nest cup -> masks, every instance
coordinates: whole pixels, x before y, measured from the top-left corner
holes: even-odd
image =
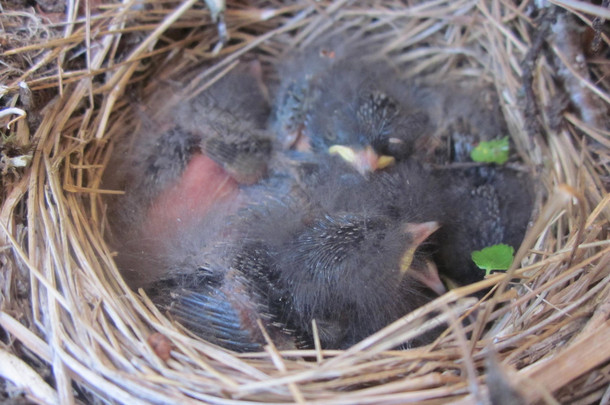
[[[64,10],[50,12],[41,1],[35,10],[17,2],[8,4],[0,18],[7,34],[2,46],[2,188],[0,272],[0,372],[5,397],[25,396],[38,403],[253,403],[283,403],[317,401],[325,404],[430,402],[503,403],[513,397],[527,403],[608,403],[610,399],[610,305],[609,174],[608,107],[610,103],[607,58],[609,41],[602,21],[610,16],[609,9],[577,1],[558,0],[540,5],[497,0],[437,1],[406,5],[398,1],[312,1],[228,3],[223,14],[220,1],[210,9],[194,0],[179,2],[150,1],[143,3],[69,2]],[[408,76],[477,78],[495,88],[516,154],[539,181],[536,217],[509,272],[449,292],[346,351],[277,351],[271,342],[262,353],[236,354],[208,344],[170,321],[142,293],[132,291],[124,284],[105,239],[107,196],[118,191],[104,188],[101,179],[116,146],[134,132],[147,105],[158,81],[173,81],[189,75],[188,91],[195,95],[231,68],[244,54],[255,53],[265,69],[278,61],[286,51],[312,41],[330,27],[337,31],[358,29],[385,43],[378,51]],[[408,350],[390,349],[443,322],[450,326],[432,345]],[[468,295],[491,287],[491,293],[479,301]],[[220,44],[219,27],[227,30],[229,40]]]

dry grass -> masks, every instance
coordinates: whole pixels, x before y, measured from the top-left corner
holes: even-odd
[[[2,178],[0,222],[0,325],[4,331],[0,348],[0,372],[9,394],[23,390],[32,401],[53,403],[96,402],[140,403],[157,402],[177,403],[316,402],[328,404],[373,403],[482,403],[492,393],[504,393],[495,377],[515,387],[528,402],[603,403],[610,401],[610,242],[607,223],[610,218],[608,106],[610,102],[607,59],[600,57],[579,58],[580,44],[566,22],[531,21],[527,5],[504,0],[437,0],[409,6],[390,0],[351,2],[343,0],[264,1],[265,8],[230,3],[225,17],[231,41],[215,55],[218,34],[207,10],[196,0],[98,3],[69,1],[63,14],[51,14],[7,2],[0,18],[3,30],[1,66]],[[278,352],[271,343],[263,353],[235,355],[192,337],[167,320],[147,299],[129,290],[120,277],[104,239],[105,214],[104,195],[115,191],[102,189],[101,176],[118,137],[132,130],[139,100],[146,100],[151,80],[179,78],[198,68],[191,90],[198,91],[246,52],[256,51],[264,63],[274,62],[286,49],[308,41],[330,25],[336,28],[365,27],[373,38],[386,38],[386,45],[378,50],[410,75],[479,77],[495,86],[516,148],[525,163],[540,176],[542,198],[537,208],[539,218],[520,249],[514,270],[448,293],[346,351]],[[586,26],[598,27],[600,17],[609,18],[609,9],[578,1],[554,0],[555,10],[567,10]],[[389,351],[394,345],[445,321],[452,325],[433,345],[406,351]],[[167,336],[174,348],[168,362],[160,359],[146,341],[155,331]],[[466,296],[492,285],[492,293],[480,302]],[[578,100],[579,109],[562,109],[562,99]],[[608,38],[601,34],[599,47],[607,54]],[[28,167],[19,167],[19,158],[25,157]],[[468,327],[457,320],[470,316]]]

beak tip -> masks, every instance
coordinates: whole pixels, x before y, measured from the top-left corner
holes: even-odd
[[[429,222],[417,223],[407,223],[404,228],[404,232],[411,234],[416,245],[420,244],[436,231],[440,228],[440,224],[436,221],[427,221]]]

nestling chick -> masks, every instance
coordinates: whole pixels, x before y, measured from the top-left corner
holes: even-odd
[[[522,241],[533,210],[533,195],[532,182],[527,174],[506,168],[489,166],[484,166],[479,168],[439,170],[433,175],[443,190],[443,216],[440,220],[443,225],[437,235],[439,249],[435,257],[440,271],[462,286],[483,279],[484,271],[475,266],[471,258],[471,253],[482,248],[502,243],[512,246],[516,252]]]
[[[415,97],[415,89],[411,88],[400,80],[396,73],[380,62],[371,62],[348,58],[335,64],[319,81],[318,85],[324,90],[324,95],[315,99],[305,121],[305,130],[309,137],[312,147],[316,150],[325,150],[337,145],[348,146],[357,150],[363,150],[370,146],[377,154],[390,156],[401,159],[411,154],[414,140],[429,130],[429,119],[426,113],[420,109],[411,97]]]
[[[432,237],[434,258],[440,272],[462,286],[483,279],[484,272],[475,266],[471,258],[471,252],[502,242],[518,249],[523,238],[532,210],[533,199],[531,183],[526,173],[519,173],[511,169],[489,166],[467,169],[453,168],[426,170],[414,161],[400,163],[390,170],[379,174],[373,182],[371,192],[377,195],[386,213],[397,219],[411,218],[416,212],[418,221],[437,220],[441,228]]]
[[[261,351],[266,343],[261,327],[265,329],[276,346],[281,349],[290,349],[295,347],[294,338],[286,327],[278,323],[276,307],[278,298],[268,278],[269,256],[265,251],[253,246],[242,246],[239,252],[231,252],[216,246],[217,251],[206,256],[213,261],[197,266],[195,261],[184,262],[181,267],[182,273],[177,273],[152,285],[147,291],[157,305],[168,311],[172,318],[207,341],[237,352]]]
[[[280,83],[275,95],[269,126],[278,138],[284,149],[294,147],[299,150],[309,150],[309,140],[305,138],[303,132],[306,118],[311,108],[311,103],[322,94],[317,85],[321,75],[325,75],[335,62],[336,53],[315,47],[315,50],[292,54],[286,58],[290,61],[279,66]]]
[[[136,243],[129,240],[119,248],[118,263],[127,281],[134,287],[144,287],[154,303],[168,313],[170,317],[209,342],[239,352],[260,350],[267,343],[261,330],[261,325],[280,349],[295,348],[295,341],[291,331],[279,320],[283,298],[275,287],[272,277],[273,258],[269,249],[261,245],[261,239],[248,238],[248,231],[253,224],[242,222],[242,211],[249,212],[250,206],[263,207],[281,197],[288,195],[293,183],[290,176],[277,175],[253,185],[240,187],[237,200],[218,202],[204,213],[195,210],[184,212],[178,229],[156,229],[157,233],[144,237],[143,229],[149,231],[153,225],[159,223],[159,211],[138,229],[140,238]],[[181,179],[188,177],[188,172],[194,163],[190,162]],[[165,192],[153,202],[153,207],[162,196]],[[179,181],[176,188],[182,188]]]
[[[414,140],[431,128],[427,114],[418,107],[416,88],[400,81],[397,74],[383,62],[368,60],[361,56],[368,54],[367,49],[342,44],[325,46],[315,45],[301,53],[288,58],[289,62],[283,68],[280,87],[276,95],[271,125],[280,138],[298,140],[297,146],[319,152],[328,152],[339,155],[352,163],[362,173],[387,166],[394,158],[403,159],[411,153]]]
[[[186,131],[192,133],[200,139],[200,145],[202,152],[220,165],[240,184],[253,184],[265,176],[273,148],[273,138],[265,129],[269,108],[261,75],[261,67],[257,60],[243,63],[198,96],[180,105],[175,112],[174,123]]]
[[[430,283],[428,262],[420,255],[418,247],[438,228],[435,222],[396,221],[383,213],[368,193],[351,199],[362,186],[365,190],[367,180],[343,163],[320,155],[317,162],[309,162],[289,195],[281,195],[265,204],[252,207],[243,216],[242,244],[259,243],[272,258],[268,276],[278,297],[274,306],[279,319],[298,335],[301,345],[312,346],[312,320],[316,320],[321,342],[324,348],[346,348],[378,330],[429,300],[432,294],[426,288],[432,284],[439,285],[438,275],[434,274],[436,280]]]
[[[226,225],[225,217],[233,212],[246,201],[241,185],[252,184],[265,176],[272,151],[272,139],[263,128],[266,123],[268,108],[264,93],[257,80],[257,64],[245,62],[213,85],[202,94],[168,112],[161,111],[153,117],[160,123],[156,128],[150,125],[137,135],[132,149],[120,154],[122,161],[105,180],[125,189],[127,193],[111,204],[110,219],[119,255],[117,261],[129,283],[136,288],[162,277],[171,264],[166,264],[169,246],[167,241],[176,238],[180,239],[185,223],[199,223],[205,231],[209,242],[216,240]],[[233,97],[238,88],[244,98],[236,102]]]
[[[164,240],[166,253],[156,265],[164,268],[164,276],[147,288],[153,302],[168,312],[170,316],[196,334],[212,343],[238,352],[261,350],[266,343],[258,321],[274,341],[277,347],[284,349],[295,348],[295,342],[291,332],[280,320],[284,298],[276,287],[276,276],[272,270],[274,263],[273,238],[282,235],[281,231],[265,233],[265,238],[256,223],[243,220],[256,212],[265,212],[267,208],[289,194],[294,182],[291,176],[278,175],[241,189],[245,205],[232,214],[211,218],[189,218],[176,237]],[[214,219],[222,223],[221,232],[214,237],[210,238],[208,225]],[[277,228],[282,223],[274,223]]]
[[[481,85],[478,80],[467,80],[463,78],[447,78],[441,85],[432,83],[421,85],[421,103],[435,124],[433,130],[432,137],[425,140],[436,139],[435,147],[427,152],[435,155],[434,164],[447,164],[455,162],[472,162],[470,155],[473,149],[479,142],[501,138],[508,132],[495,91],[489,87]],[[426,150],[421,150],[419,154],[423,154]]]
[[[312,338],[312,320],[316,319],[321,343],[324,348],[346,348],[375,332],[429,300],[429,296],[424,293],[424,288],[412,274],[411,266],[417,245],[436,229],[436,223],[416,224],[395,224],[388,217],[346,213],[338,213],[318,218],[296,235],[284,246],[277,263],[280,274],[278,285],[290,299],[287,317],[297,330]]]

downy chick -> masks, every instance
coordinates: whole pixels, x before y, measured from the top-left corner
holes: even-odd
[[[261,351],[266,343],[261,326],[279,349],[289,349],[297,347],[291,330],[279,321],[277,306],[281,300],[269,276],[270,257],[267,251],[257,246],[236,244],[232,248],[230,243],[221,243],[207,250],[207,254],[200,253],[184,260],[175,272],[151,285],[146,291],[157,306],[168,312],[170,316],[192,332],[210,342],[225,348],[239,352]],[[178,247],[177,251],[184,251],[184,247]]]
[[[412,273],[424,268],[424,262],[415,255],[415,250],[437,227],[435,222],[419,224],[407,223],[395,224],[389,217],[339,212],[316,218],[283,246],[278,258],[279,279],[278,286],[290,300],[286,316],[294,327],[311,340],[312,334],[312,321],[316,319],[322,348],[346,348],[356,343],[428,301],[431,297],[424,292],[425,287]]]
[[[271,256],[271,265],[267,272],[277,298],[273,307],[278,319],[297,335],[302,346],[312,346],[312,320],[316,320],[323,348],[345,348],[366,337],[431,299],[429,288],[439,289],[440,281],[435,271],[430,275],[430,263],[418,249],[437,228],[437,222],[397,221],[384,213],[371,194],[357,194],[362,186],[364,190],[368,181],[343,162],[321,155],[316,162],[307,162],[297,185],[297,189],[266,204],[253,207],[242,216],[244,227],[242,243],[246,245],[257,243]]]
[[[463,285],[478,281],[483,278],[484,272],[475,265],[471,257],[472,252],[493,245],[502,243],[513,247],[516,252],[521,244],[531,216],[533,207],[533,184],[527,173],[523,173],[507,168],[488,166],[478,168],[462,169],[442,169],[435,172],[434,176],[443,190],[443,215],[440,220],[443,225],[436,235],[439,249],[435,256],[440,272],[459,284]]]
[[[201,224],[208,245],[217,239],[226,225],[225,217],[233,213],[247,201],[243,189],[265,176],[272,153],[272,137],[263,129],[267,119],[268,105],[257,77],[257,63],[251,62],[240,65],[200,95],[187,102],[183,101],[170,111],[156,110],[151,114],[157,124],[145,123],[130,148],[118,154],[119,163],[111,166],[111,172],[104,180],[125,189],[126,194],[112,201],[109,216],[115,245],[119,253],[117,262],[129,284],[135,288],[145,285],[163,276],[173,264],[165,259],[171,256],[168,240],[181,237],[183,226],[193,223]],[[244,98],[233,99],[238,88]]]
[[[376,195],[387,214],[400,221],[418,212],[417,221],[436,220],[439,224],[439,230],[432,236],[430,249],[440,273],[448,277],[458,284],[463,285],[481,280],[485,273],[475,265],[471,258],[471,252],[503,242],[518,249],[523,238],[532,210],[532,184],[527,174],[506,168],[490,166],[463,168],[425,169],[415,161],[405,161],[398,164],[389,170],[376,176],[370,192]]]
[[[418,92],[416,88],[401,81],[397,74],[385,62],[372,60],[362,56],[369,54],[366,47],[331,40],[328,45],[313,45],[300,53],[288,57],[288,61],[281,70],[280,77],[281,82],[275,98],[271,126],[281,139],[292,140],[298,148],[337,154],[351,163],[362,173],[388,166],[395,158],[401,159],[411,154],[414,140],[431,129],[429,119],[425,111],[418,107]]]

